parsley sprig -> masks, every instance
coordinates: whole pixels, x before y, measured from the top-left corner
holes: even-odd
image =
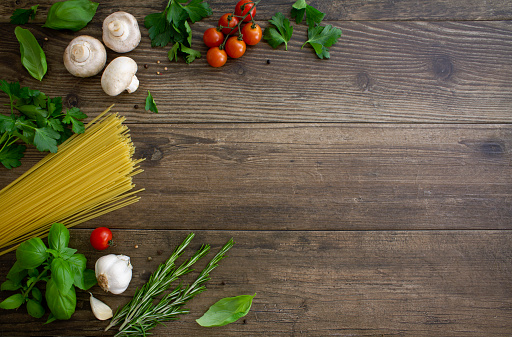
[[[39,91],[20,86],[19,82],[10,83],[4,80],[0,80],[0,90],[6,93],[9,97],[9,115],[0,114],[0,161],[6,168],[10,169],[21,165],[20,159],[24,156],[25,146],[19,143],[23,142],[29,145],[33,145],[40,151],[49,151],[53,153],[57,152],[57,146],[74,133],[83,133],[85,129],[82,120],[87,117],[79,108],[73,107],[63,114],[62,97],[51,98]]]
[[[200,53],[191,48],[192,32],[190,25],[212,14],[212,10],[207,2],[202,0],[192,0],[187,3],[188,0],[169,0],[163,12],[150,14],[145,17],[145,27],[148,28],[152,46],[166,47],[170,42],[174,45],[169,54],[170,59],[177,59],[178,55],[184,57],[186,63],[190,63],[200,56]]]

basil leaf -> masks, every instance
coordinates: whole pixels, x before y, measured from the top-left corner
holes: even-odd
[[[62,224],[58,223],[54,223],[51,227],[49,231],[48,240],[49,247],[63,253],[64,249],[68,247],[70,237],[69,230]]]
[[[41,239],[36,237],[24,242],[20,245],[16,251],[16,257],[20,267],[26,269],[31,269],[36,268],[42,264],[48,257],[48,252],[46,251],[46,247]]]
[[[11,280],[16,284],[17,284],[21,283],[22,279],[26,276],[28,272],[27,269],[22,268],[19,263],[20,262],[16,261],[9,271],[7,275],[7,279]]]
[[[27,310],[28,314],[35,318],[40,318],[45,314],[45,310],[42,305],[38,302],[32,299],[29,299],[27,303]]]
[[[76,254],[72,256],[67,260],[70,266],[70,267],[75,274],[78,273],[82,273],[86,268],[86,259],[84,255],[82,254]]]
[[[47,282],[45,296],[48,307],[52,313],[54,318],[61,320],[65,320],[69,319],[75,310],[76,304],[76,295],[75,288],[71,287],[69,291],[65,294],[62,294],[59,290],[53,278]],[[49,324],[50,317],[47,322]]]
[[[98,283],[95,275],[95,271],[90,269],[86,269],[78,276],[76,273],[75,276],[74,285],[80,289],[85,290],[87,290]]]
[[[32,33],[28,29],[24,29],[19,26],[15,28],[15,34],[20,44],[21,61],[23,65],[27,70],[32,77],[41,81],[46,73],[47,71],[47,66],[46,57],[44,52],[37,41]]]
[[[48,324],[52,322],[57,320],[57,318],[53,315],[54,314],[50,312],[50,313],[47,320],[44,324]]]
[[[61,257],[65,260],[67,260],[74,255],[77,251],[77,249],[69,248],[70,247],[65,247],[60,253],[60,257]]]
[[[224,298],[213,304],[203,316],[196,320],[198,324],[204,327],[212,327],[223,326],[233,322],[246,315],[249,311],[251,307],[253,298],[256,294],[252,295],[240,295],[240,296]]]
[[[153,97],[149,90],[148,89],[148,94],[146,98],[145,106],[145,110],[155,112],[153,113],[158,113],[158,109],[155,102]]]
[[[0,308],[5,309],[16,309],[20,307],[24,302],[24,298],[22,294],[18,293],[9,297],[0,303]]]
[[[22,288],[21,284],[15,282],[11,280],[7,280],[1,284],[0,289],[2,291],[15,291],[21,288]]]
[[[42,300],[42,294],[40,290],[38,288],[34,287],[31,292],[32,296],[36,301],[41,302]]]
[[[73,31],[77,31],[83,28],[91,21],[95,14],[99,4],[88,0],[68,0],[65,1],[54,3],[48,12],[47,19],[43,27],[60,30],[61,29],[68,29]]]
[[[52,261],[51,266],[51,271],[52,279],[55,283],[58,289],[61,294],[67,294],[73,284],[74,280],[74,272],[72,271],[68,262],[61,258],[57,258]]]

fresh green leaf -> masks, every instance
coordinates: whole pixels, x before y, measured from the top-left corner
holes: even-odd
[[[213,304],[203,316],[196,320],[198,324],[204,327],[212,327],[223,326],[233,322],[246,315],[249,311],[251,307],[253,298],[256,294],[254,295],[240,295],[240,296],[224,298]]]
[[[42,300],[42,294],[40,290],[38,288],[34,287],[33,287],[31,292],[32,296],[36,301],[41,302]]]
[[[70,237],[69,231],[63,224],[57,223],[53,223],[49,231],[48,237],[48,241],[49,247],[56,250],[60,252],[64,250],[68,246]]]
[[[2,291],[15,291],[23,287],[20,284],[8,279],[1,284],[0,289]]]
[[[41,239],[37,237],[28,240],[20,244],[16,251],[16,257],[20,267],[25,269],[29,269],[36,268],[42,264],[48,258],[48,254],[46,250],[46,247]]]
[[[69,248],[70,247],[66,247],[60,251],[60,257],[64,259],[65,260],[67,260],[73,256],[77,251],[77,249]]]
[[[75,107],[72,108],[67,110],[66,115],[62,121],[63,123],[67,124],[71,123],[73,132],[79,134],[84,132],[85,128],[84,124],[79,120],[81,120],[87,117],[79,108]]]
[[[298,0],[292,5],[291,14],[292,18],[295,18],[295,22],[298,24],[302,22],[306,15],[306,21],[309,27],[309,28],[313,28],[315,25],[320,24],[325,16],[325,14],[317,9],[307,4],[305,0]]]
[[[57,320],[57,318],[50,312],[49,316],[47,320],[44,324],[48,324]]]
[[[49,127],[45,127],[41,128],[35,128],[34,144],[39,151],[49,151],[55,154],[58,150],[57,145],[57,140],[62,136],[57,132]]]
[[[145,27],[148,28],[148,31],[151,42],[152,47],[160,46],[161,47],[165,47],[171,40],[172,28],[167,21],[165,13],[153,13],[155,14],[150,14],[145,17]]]
[[[10,18],[10,23],[19,25],[26,24],[29,20],[30,19],[34,20],[36,13],[37,9],[39,5],[34,5],[36,6],[33,6],[29,9],[16,9],[13,14]]]
[[[57,132],[62,132],[64,131],[64,127],[60,119],[52,118],[47,120],[47,125]]]
[[[17,260],[13,265],[9,271],[7,275],[7,279],[11,280],[16,284],[20,284],[23,278],[27,275],[28,271],[27,269],[21,267],[19,262]]]
[[[187,20],[188,16],[188,14],[186,10],[178,3],[174,1],[171,1],[170,5],[167,10],[167,17],[166,17],[169,24],[175,27],[179,31],[178,27],[182,26],[185,21]]]
[[[7,146],[0,151],[0,162],[8,169],[17,167],[21,165],[20,159],[24,157],[24,153],[26,149],[26,147],[22,145],[12,144],[13,145]]]
[[[15,124],[16,120],[15,116],[9,116],[1,115],[0,113],[0,133],[11,132],[15,129]]]
[[[61,294],[66,294],[72,288],[74,280],[74,274],[71,268],[69,262],[61,258],[55,258],[51,264],[51,271],[52,279],[55,283],[58,289]]]
[[[194,23],[208,16],[212,15],[212,11],[209,5],[206,1],[198,0],[191,0],[184,8],[187,12],[190,19],[191,23]]]
[[[62,294],[59,290],[57,284],[52,277],[47,283],[45,296],[48,307],[52,313],[55,318],[61,320],[65,320],[69,319],[75,310],[76,304],[76,295],[75,288],[72,286],[66,294]]]
[[[297,0],[292,6],[291,13],[291,17],[294,18],[296,23],[299,24],[303,21],[306,10],[307,4],[305,0]]]
[[[171,61],[175,60],[177,63],[178,59],[178,52],[181,45],[180,43],[175,43],[172,48],[168,51],[168,59]],[[1,124],[1,120],[0,122]]]
[[[47,66],[46,57],[44,52],[37,41],[32,33],[28,29],[24,29],[19,26],[15,27],[15,34],[20,44],[21,61],[23,65],[27,70],[31,76],[40,81],[42,80],[47,71]]]
[[[41,304],[39,302],[32,299],[29,299],[27,302],[27,310],[28,314],[35,318],[40,318],[45,314],[45,310]]]
[[[86,268],[86,259],[84,255],[82,254],[76,254],[72,256],[67,260],[72,270],[75,274],[81,274]]]
[[[155,112],[153,113],[158,113],[158,109],[154,100],[149,90],[148,89],[148,94],[146,98],[145,106],[145,110]]]
[[[278,12],[268,21],[274,26],[270,26],[265,29],[263,37],[273,48],[276,48],[283,43],[285,44],[285,50],[287,50],[287,44],[291,38],[293,32],[293,28],[290,24],[289,20],[285,18],[283,14]]]
[[[22,113],[27,117],[31,119],[35,120],[39,122],[43,120],[47,117],[48,113],[47,111],[38,106],[32,105],[23,105],[19,106],[16,106],[16,109]]]
[[[185,56],[185,61],[188,65],[196,59],[201,57],[201,53],[198,51],[185,46],[186,45],[182,44],[181,45],[180,51],[187,56]]]
[[[308,40],[303,44],[302,48],[308,43],[313,47],[317,55],[321,59],[326,58],[330,58],[330,54],[328,48],[335,44],[342,34],[341,30],[332,26],[331,24],[326,26],[317,26],[308,29]]]
[[[74,285],[80,289],[84,290],[88,290],[89,289],[93,286],[97,284],[97,280],[95,275],[95,271],[90,269],[85,269],[81,275],[79,277],[76,273],[75,276]]]
[[[16,309],[18,308],[24,303],[25,299],[21,293],[17,293],[9,297],[0,303],[0,308],[5,309]]]
[[[99,4],[88,0],[68,0],[66,1],[58,2],[54,3],[50,9],[49,9],[46,21],[43,27],[60,30],[63,29],[68,29],[73,31],[77,31],[83,28],[91,21],[95,14]]]
[[[31,277],[37,278],[39,275],[40,274],[38,269],[36,268],[32,268],[34,269],[29,269],[28,272],[28,276]]]
[[[56,250],[54,249],[48,248],[47,251],[49,253],[54,257],[56,257],[54,258],[60,257],[60,253]]]

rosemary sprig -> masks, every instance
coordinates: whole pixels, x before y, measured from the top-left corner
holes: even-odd
[[[192,271],[191,266],[209,252],[210,245],[204,245],[188,260],[176,268],[174,263],[195,235],[190,234],[184,241],[173,253],[166,262],[160,265],[143,287],[138,290],[131,301],[115,314],[112,320],[105,330],[122,323],[116,336],[145,336],[147,331],[164,322],[178,319],[178,315],[189,313],[183,307],[189,300],[206,289],[204,284],[210,279],[209,274],[225,256],[226,252],[234,245],[233,239],[229,240],[201,272],[193,283],[185,287],[181,284],[154,304],[154,299],[170,287],[172,282],[176,281],[179,277]]]

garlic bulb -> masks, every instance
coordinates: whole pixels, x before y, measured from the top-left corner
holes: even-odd
[[[95,267],[95,272],[98,284],[103,290],[116,294],[120,294],[126,290],[132,278],[132,266],[130,263],[130,258],[125,255],[120,255],[110,254],[99,258],[96,262]]]
[[[90,302],[93,313],[98,320],[106,320],[114,316],[111,308],[108,305],[101,301],[97,299],[90,292]]]

